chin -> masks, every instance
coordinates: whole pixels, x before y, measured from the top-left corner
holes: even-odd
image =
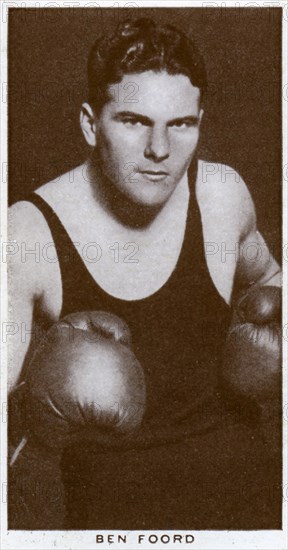
[[[140,197],[142,198],[136,197],[132,197],[130,196],[129,198],[131,202],[132,202],[139,207],[146,208],[144,209],[151,210],[158,209],[162,207],[167,201],[169,197],[161,198],[154,198],[156,197],[151,198],[145,197],[146,198]]]
[[[163,190],[158,189],[158,190],[154,189],[144,190],[142,188],[141,192],[136,193],[130,192],[128,195],[128,197],[131,201],[140,206],[150,208],[159,208],[165,204],[170,197],[174,190],[175,189],[171,189],[167,188]]]

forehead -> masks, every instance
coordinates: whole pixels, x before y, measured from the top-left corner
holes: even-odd
[[[153,118],[173,118],[191,115],[197,115],[199,111],[200,96],[200,92],[199,88],[193,86],[189,78],[182,74],[171,75],[164,71],[162,72],[146,71],[142,73],[135,73],[124,75],[120,83],[110,85],[108,88],[111,98],[107,105],[107,109],[112,113],[118,112],[123,110],[138,113]]]

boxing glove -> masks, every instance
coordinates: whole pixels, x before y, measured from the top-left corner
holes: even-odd
[[[281,288],[269,286],[255,286],[241,297],[236,307],[233,323],[229,331],[225,347],[222,368],[222,379],[227,387],[237,394],[241,396],[253,399],[259,403],[279,398],[281,389]]]
[[[8,496],[9,529],[63,529],[65,525],[66,509],[66,492],[63,482],[63,473],[60,461],[66,446],[76,444],[77,448],[90,438],[100,448],[126,448],[125,443],[140,426],[145,407],[145,383],[142,369],[131,348],[131,336],[128,327],[121,319],[109,313],[99,311],[88,313],[82,312],[69,315],[52,326],[40,343],[25,370],[22,382],[18,389],[21,408],[23,432],[11,449]]]
[[[131,336],[127,325],[116,316],[106,312],[72,313],[52,326],[38,346],[26,371],[24,383],[24,393],[25,437],[28,442],[61,456],[64,447],[74,441],[89,437],[104,445],[116,445],[140,426],[145,406],[145,385],[143,371],[131,348]]]

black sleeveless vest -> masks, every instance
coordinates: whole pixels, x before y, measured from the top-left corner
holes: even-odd
[[[201,218],[195,192],[196,169],[189,168],[190,196],[184,240],[177,264],[169,279],[157,292],[147,298],[131,301],[115,298],[105,292],[93,279],[59,219],[50,206],[38,195],[34,193],[27,198],[42,212],[49,225],[56,249],[62,277],[63,297],[61,317],[73,312],[99,310],[111,312],[124,320],[131,329],[133,344],[133,349],[144,370],[147,389],[147,410],[145,418],[142,441],[164,441],[178,439],[215,428],[223,418],[223,408],[218,386],[219,366],[225,339],[231,316],[230,309],[215,287],[208,270],[205,255]]]

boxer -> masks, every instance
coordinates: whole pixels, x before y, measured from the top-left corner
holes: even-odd
[[[114,36],[114,43],[102,42],[102,59],[97,58],[97,44],[91,54],[88,67],[90,94],[88,102],[83,103],[81,111],[81,126],[84,137],[91,149],[91,157],[73,171],[73,183],[69,172],[35,190],[53,208],[74,243],[78,242],[82,248],[87,243],[98,243],[102,252],[101,261],[94,262],[95,252],[92,246],[86,264],[93,279],[99,283],[105,291],[119,298],[131,300],[143,299],[159,289],[169,277],[175,266],[181,249],[185,229],[189,190],[186,174],[188,167],[196,153],[203,113],[203,97],[206,86],[205,69],[195,48],[188,45],[180,32],[171,30],[162,31],[150,23],[141,21],[121,26]],[[257,282],[280,285],[279,267],[269,253],[262,236],[257,229],[255,210],[251,196],[242,178],[234,170],[227,171],[223,183],[221,165],[215,174],[204,160],[199,160],[195,186],[197,199],[201,213],[205,242],[225,243],[227,250],[239,248],[238,258],[228,253],[223,262],[220,253],[212,254],[207,249],[206,260],[215,286],[226,302],[230,303],[235,280],[242,286]],[[25,325],[25,339],[19,332],[10,338],[9,387],[13,387],[19,376],[30,341],[33,318],[50,324],[58,320],[61,312],[63,291],[59,264],[51,247],[45,256],[45,246],[53,240],[48,224],[35,205],[22,200],[10,208],[10,240],[25,244],[28,251],[35,249],[35,227],[41,252],[39,261],[35,262],[33,255],[27,254],[23,262],[19,253],[10,257],[11,320]],[[148,42],[151,32],[161,37],[167,51],[173,54],[176,61],[166,59],[154,69]],[[119,241],[123,243],[136,243],[138,250],[134,257],[138,262],[115,262],[110,246]],[[177,69],[177,41],[182,43],[187,56]],[[245,254],[250,243],[259,248],[254,262]],[[144,55],[143,69],[136,64],[141,61],[140,41],[148,43]],[[132,91],[137,101],[128,103]],[[116,98],[116,88],[125,91]],[[145,41],[146,26],[149,32]],[[167,44],[171,37],[172,45]]]
[[[113,34],[98,38],[90,53],[88,64],[89,98],[81,107],[80,122],[83,135],[90,149],[90,157],[74,170],[40,187],[26,200],[14,204],[10,210],[10,240],[25,244],[28,251],[35,248],[35,234],[40,247],[39,262],[28,254],[24,261],[18,253],[10,256],[11,319],[25,327],[25,339],[19,332],[10,338],[8,381],[10,390],[30,380],[29,367],[40,339],[30,337],[36,324],[48,328],[71,314],[91,311],[114,315],[127,326],[135,343],[132,353],[126,346],[127,374],[135,367],[138,382],[126,385],[124,394],[132,399],[147,392],[147,405],[141,408],[136,426],[141,427],[143,411],[152,433],[164,433],[168,438],[179,430],[191,434],[207,430],[201,411],[205,403],[211,406],[211,424],[218,408],[217,370],[231,321],[230,307],[235,297],[253,287],[281,285],[280,269],[257,228],[255,208],[246,184],[237,172],[224,165],[214,166],[197,157],[197,151],[207,85],[204,61],[193,41],[181,31],[169,25],[158,26],[148,18],[120,24]],[[47,357],[38,354],[39,363],[32,361],[34,386],[33,395],[43,386],[48,394],[55,365],[53,347]],[[242,383],[231,364],[228,340],[224,377],[234,388]],[[81,369],[85,369],[85,352],[79,359],[77,369],[69,351],[77,381],[81,379]],[[105,361],[103,356],[94,373],[101,372],[105,381]],[[94,349],[97,358],[112,348],[102,345]],[[116,346],[121,358],[121,376],[126,376],[122,348]],[[142,367],[145,378],[138,393],[135,389],[142,376]],[[223,242],[227,251],[236,250],[236,254],[222,254]],[[216,252],[212,253],[205,243],[214,243]],[[256,249],[254,262],[246,251]],[[63,377],[69,368],[69,362],[63,366]],[[214,335],[207,335],[210,321]],[[60,349],[65,349],[66,343],[59,341]],[[63,379],[59,361],[59,381]],[[110,388],[108,368],[106,384]]]

